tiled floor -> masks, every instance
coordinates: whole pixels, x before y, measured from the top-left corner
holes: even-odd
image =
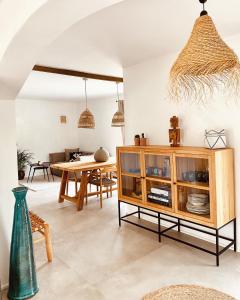
[[[147,293],[163,286],[174,284],[196,284],[218,289],[240,299],[240,255],[229,251],[222,256],[220,267],[215,267],[214,257],[163,238],[162,243],[158,243],[157,236],[153,234],[124,223],[121,228],[118,227],[117,212],[117,199],[115,194],[113,198],[104,200],[103,210],[99,208],[99,201],[95,198],[89,199],[89,203],[82,212],[77,212],[75,206],[68,202],[61,204],[57,202],[59,183],[48,184],[47,189],[41,188],[37,192],[29,191],[28,196],[29,207],[50,223],[54,250],[54,259],[51,264],[47,264],[44,244],[36,244],[35,253],[40,291],[33,299],[50,300],[54,299],[103,300],[138,300]]]

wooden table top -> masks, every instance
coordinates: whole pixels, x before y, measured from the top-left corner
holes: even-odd
[[[86,171],[90,170],[99,169],[107,167],[111,167],[116,165],[116,158],[111,156],[107,162],[96,162],[92,159],[91,159],[88,161],[81,162],[81,161],[76,162],[72,162],[53,164],[52,163],[51,168],[64,171],[75,172]]]

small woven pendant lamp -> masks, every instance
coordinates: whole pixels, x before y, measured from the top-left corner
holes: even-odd
[[[220,37],[212,20],[205,9],[204,5],[207,0],[199,0],[199,2],[203,4],[203,9],[193,28],[191,35],[186,45],[179,55],[170,72],[170,78],[169,82],[170,88],[170,97],[177,100],[186,99],[200,101],[205,100],[207,96],[211,95],[220,86],[236,95],[239,91],[240,81],[240,66],[238,58],[235,54]]]
[[[85,86],[85,91],[86,109],[81,113],[78,124],[78,128],[94,129],[95,127],[95,122],[93,114],[90,111],[87,106],[87,93],[86,84],[87,78],[83,78]]]
[[[122,111],[119,110],[119,107],[118,110],[114,115],[112,119],[112,121],[111,126],[114,127],[124,127],[125,125],[124,115]],[[117,92],[117,101],[116,101],[118,104],[119,100],[119,95],[118,86],[118,82],[116,82]]]

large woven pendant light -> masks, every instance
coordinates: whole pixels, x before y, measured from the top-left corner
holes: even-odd
[[[203,4],[203,10],[196,21],[189,39],[185,47],[179,55],[170,72],[170,96],[175,99],[189,99],[198,101],[205,100],[207,96],[209,96],[217,89],[222,88],[231,93],[236,94],[239,92],[240,80],[240,66],[238,58],[236,55],[220,37],[212,20],[205,9],[204,5],[207,0],[198,0]]]
[[[85,93],[86,109],[81,113],[78,124],[78,128],[94,129],[95,127],[95,122],[93,114],[90,111],[87,106],[87,99],[88,101],[87,94],[87,88],[86,86],[87,78],[83,78],[84,82],[85,89]]]
[[[119,106],[118,109],[118,110],[114,115],[112,119],[112,123],[111,126],[114,127],[121,127],[125,126],[124,116],[123,112],[119,110]],[[118,86],[118,82],[116,82],[117,92],[117,101],[116,101],[119,105],[119,95]]]

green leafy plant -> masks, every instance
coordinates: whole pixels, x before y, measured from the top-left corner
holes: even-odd
[[[32,153],[27,150],[22,150],[18,149],[17,152],[18,168],[19,171],[25,170],[28,164],[30,164],[32,159],[33,159],[33,153]]]

